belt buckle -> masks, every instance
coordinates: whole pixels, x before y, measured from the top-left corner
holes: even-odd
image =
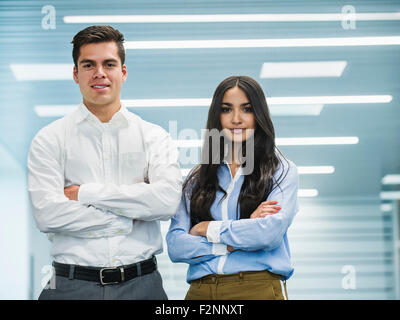
[[[104,277],[103,272],[106,270],[117,270],[119,269],[121,273],[121,281],[122,283],[125,279],[124,278],[124,269],[121,267],[106,267],[108,268],[104,268],[100,269],[100,283],[103,285],[116,284],[120,282],[116,281],[118,282],[105,282],[103,281]]]

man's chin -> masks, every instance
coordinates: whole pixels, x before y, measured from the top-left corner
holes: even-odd
[[[95,98],[89,99],[85,99],[83,100],[89,103],[89,104],[94,105],[102,106],[109,105],[113,103],[113,100],[109,98],[105,97],[97,97]]]

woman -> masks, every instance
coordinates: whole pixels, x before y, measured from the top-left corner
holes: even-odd
[[[193,169],[184,182],[182,200],[177,212],[172,219],[167,238],[168,252],[172,262],[184,262],[189,264],[187,280],[191,285],[185,299],[220,299],[227,300],[250,299],[287,299],[286,281],[292,274],[294,270],[290,262],[290,252],[286,232],[298,210],[297,196],[298,186],[298,173],[294,163],[284,158],[275,145],[275,134],[263,90],[254,79],[244,76],[226,78],[216,89],[208,115],[207,128],[202,154],[202,163]],[[215,132],[222,132],[224,143],[217,147],[209,138],[215,138]]]

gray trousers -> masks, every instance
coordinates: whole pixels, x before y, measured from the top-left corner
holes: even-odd
[[[157,269],[154,272],[137,277],[128,281],[117,284],[105,285],[104,286],[99,283],[89,281],[74,279],[71,280],[66,277],[57,276],[49,281],[48,285],[41,293],[38,299],[41,300],[167,300],[168,298],[163,288],[161,276]]]

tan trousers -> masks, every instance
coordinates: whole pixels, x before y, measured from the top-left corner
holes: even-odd
[[[286,282],[282,281],[282,276],[266,271],[257,271],[243,272],[227,275],[221,275],[217,274],[211,275],[192,281],[186,296],[184,300],[287,300]]]

